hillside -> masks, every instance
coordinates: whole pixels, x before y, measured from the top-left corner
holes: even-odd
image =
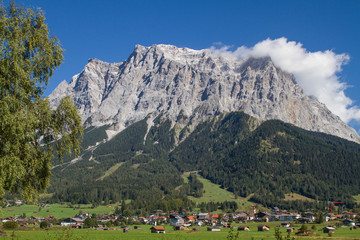
[[[352,196],[360,193],[360,145],[340,138],[325,134],[310,132],[277,120],[261,121],[240,112],[221,114],[207,121],[204,121],[191,131],[189,126],[178,132],[165,117],[160,116],[154,120],[154,125],[149,127],[146,119],[131,125],[110,140],[99,144],[94,148],[84,149],[81,160],[69,164],[65,163],[53,169],[52,185],[48,191],[53,193],[51,201],[70,201],[76,203],[85,203],[117,201],[132,199],[137,203],[142,202],[142,208],[158,207],[157,203],[165,201],[180,201],[176,204],[192,205],[184,198],[192,192],[178,187],[184,183],[183,172],[198,171],[201,176],[244,198],[251,196],[250,200],[268,206],[274,206],[305,209],[307,207],[317,207],[318,202],[285,201],[285,194],[291,192],[322,201],[341,200],[351,205],[353,201]],[[97,128],[84,135],[85,140],[88,134],[105,130]],[[190,189],[197,188],[196,180]],[[174,139],[179,136],[179,143]],[[94,139],[94,143],[102,139]]]

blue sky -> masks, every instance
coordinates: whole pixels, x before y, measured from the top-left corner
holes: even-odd
[[[337,73],[339,82],[344,82],[349,86],[345,91],[346,96],[353,100],[353,105],[360,106],[360,1],[355,0],[337,1],[327,0],[277,1],[258,0],[240,1],[212,0],[196,1],[181,0],[147,1],[89,0],[85,1],[75,0],[52,1],[46,0],[18,0],[16,4],[22,4],[26,7],[39,7],[44,11],[50,32],[58,37],[65,51],[65,59],[63,64],[55,73],[49,84],[46,95],[50,93],[62,80],[70,80],[72,76],[80,72],[90,58],[96,58],[109,62],[120,62],[126,59],[131,53],[136,44],[148,46],[161,43],[196,49],[209,48],[218,42],[232,47],[228,50],[235,50],[239,47],[244,46],[251,48],[257,43],[267,39],[276,39],[284,37],[289,41],[294,41],[301,44],[306,51],[313,52],[331,50],[337,54],[347,54],[350,58],[347,64],[342,66],[342,71]],[[360,125],[353,120],[349,123],[358,130]]]

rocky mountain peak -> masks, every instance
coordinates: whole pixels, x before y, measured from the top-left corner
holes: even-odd
[[[224,112],[242,111],[261,120],[278,119],[290,123],[308,130],[323,132],[331,134],[360,143],[360,139],[355,130],[349,127],[314,98],[308,98],[297,83],[293,75],[283,71],[274,65],[270,57],[242,59],[227,58],[214,55],[208,50],[195,50],[162,44],[149,47],[137,45],[128,59],[120,63],[106,63],[96,59],[91,59],[80,74],[74,76],[68,87],[62,82],[49,97],[54,104],[62,95],[71,95],[79,109],[83,119],[95,127],[111,123],[116,131],[120,131],[131,124],[148,117],[151,125],[151,120],[160,115],[172,121],[173,125],[178,124],[180,128],[188,124],[195,126],[200,122]],[[180,124],[179,118],[180,114],[183,119]]]

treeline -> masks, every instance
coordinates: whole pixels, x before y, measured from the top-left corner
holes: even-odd
[[[130,126],[109,141],[91,150],[84,150],[79,160],[72,164],[65,163],[54,169],[49,192],[53,193],[49,201],[54,202],[88,203],[99,204],[118,202],[130,199],[137,207],[132,207],[132,211],[147,211],[154,207],[169,209],[181,207],[188,208],[194,207],[193,203],[185,201],[187,196],[202,197],[203,185],[195,175],[190,175],[186,183],[181,176],[183,172],[197,171],[205,178],[242,197],[247,197],[253,193],[251,200],[269,207],[275,206],[291,209],[323,208],[322,205],[300,201],[284,201],[285,194],[292,192],[297,193],[315,200],[314,202],[342,201],[353,205],[352,195],[360,194],[360,145],[349,141],[325,134],[309,132],[279,121],[273,120],[264,122],[260,125],[259,121],[243,113],[226,114],[199,124],[195,130],[177,146],[175,142],[175,133],[169,120],[161,120],[161,115],[154,121],[154,125],[149,130],[145,119]],[[86,129],[84,148],[104,139],[105,128]],[[184,137],[187,128],[179,134]],[[179,199],[184,202],[178,204]]]
[[[198,179],[196,174],[191,174],[187,177],[188,181],[188,182],[183,184],[180,188],[179,190],[179,194],[181,195],[197,197],[198,198],[203,196],[204,189],[203,183],[200,181]]]
[[[351,204],[353,196],[360,192],[360,164],[360,145],[346,140],[324,134],[309,132],[277,120],[266,121],[252,132],[250,128],[251,117],[242,113],[231,113],[221,120],[214,122],[206,122],[198,126],[194,132],[170,154],[170,161],[175,164],[180,171],[189,171],[197,169],[201,169],[202,176],[245,198],[250,194],[254,193],[253,200],[268,206],[290,205],[283,200],[286,193],[294,192],[316,200],[325,201],[341,200]]]
[[[177,168],[167,160],[167,155],[173,143],[173,139],[170,129],[171,125],[169,120],[160,124],[160,117],[154,121],[159,123],[153,126],[147,134],[147,126],[145,119],[130,126],[109,141],[92,151],[84,151],[79,161],[73,164],[63,163],[61,166],[54,169],[51,181],[51,187],[47,190],[52,193],[52,197],[47,201],[52,202],[61,202],[82,203],[86,204],[90,203],[95,205],[112,203],[130,199],[136,201],[145,199],[153,203],[159,202],[169,195],[177,198],[187,194],[200,196],[202,194],[201,183],[191,176],[188,183],[183,186],[181,194],[173,195],[175,188],[183,184],[183,179]],[[91,138],[86,141],[86,145],[96,142],[102,137],[103,128],[86,130],[84,137],[86,140],[89,132]],[[147,136],[144,144],[145,133]],[[99,136],[98,140],[95,136]]]
[[[233,201],[229,201],[219,202],[209,201],[211,202],[203,202],[197,205],[201,212],[212,212],[216,211],[221,210],[224,212],[228,212],[231,213],[235,212],[238,208],[238,206],[237,202]]]

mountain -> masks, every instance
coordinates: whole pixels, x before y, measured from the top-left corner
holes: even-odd
[[[324,204],[333,200],[345,202],[350,209],[354,204],[352,196],[360,194],[360,144],[330,135],[307,131],[278,120],[261,121],[242,112],[233,112],[220,115],[199,123],[191,133],[186,133],[187,126],[180,133],[181,143],[176,142],[177,135],[169,119],[165,120],[160,116],[154,120],[154,124],[149,128],[146,118],[131,125],[108,141],[102,142],[106,137],[107,126],[97,128],[91,127],[86,129],[83,145],[84,150],[78,159],[69,159],[53,168],[52,173],[51,185],[48,190],[51,195],[49,201],[58,202],[105,204],[131,199],[132,208],[139,214],[157,209],[176,209],[192,206],[192,203],[186,203],[184,196],[196,196],[203,191],[196,184],[188,186],[181,177],[184,172],[195,172],[241,197],[251,197],[250,200],[271,207],[277,206],[283,208],[304,211],[310,208],[324,209]],[[285,194],[296,193],[321,202],[285,201]],[[101,142],[95,148],[89,147]],[[176,201],[176,205],[167,201]]]
[[[251,200],[265,205],[304,210],[310,208],[325,208],[319,202],[285,201],[285,193],[297,193],[312,199],[321,201],[340,200],[353,205],[353,196],[360,193],[360,152],[359,137],[355,131],[344,123],[314,98],[306,96],[291,74],[285,72],[274,65],[270,58],[252,58],[239,60],[215,56],[206,50],[199,51],[166,45],[156,45],[149,47],[137,46],[128,59],[121,63],[106,63],[96,59],[91,59],[80,74],[74,76],[69,84],[64,80],[48,98],[54,106],[63,96],[70,95],[79,109],[85,126],[82,152],[78,158],[68,158],[62,163],[54,162],[49,193],[53,202],[66,201],[74,203],[106,203],[132,199],[131,207],[137,214],[155,209],[176,209],[193,206],[186,196],[201,196],[201,185],[194,177],[185,184],[182,174],[186,172],[195,172],[239,196],[246,197],[251,196]]]
[[[261,120],[277,119],[311,131],[327,133],[360,143],[360,138],[356,132],[328,110],[326,106],[313,97],[307,97],[292,75],[275,66],[269,57],[263,58],[235,59],[216,56],[207,50],[194,50],[167,45],[155,45],[148,47],[137,45],[132,53],[126,61],[119,63],[106,63],[96,59],[91,59],[80,74],[74,76],[69,84],[64,80],[49,96],[51,103],[56,105],[63,96],[70,95],[79,109],[86,126],[96,126],[113,125],[107,132],[110,137],[121,131],[130,125],[147,117],[151,127],[153,119],[161,114],[171,121],[173,127],[177,123],[181,129],[191,121],[192,129],[200,122],[220,114],[238,111],[244,112]],[[180,122],[178,116],[183,116]]]

